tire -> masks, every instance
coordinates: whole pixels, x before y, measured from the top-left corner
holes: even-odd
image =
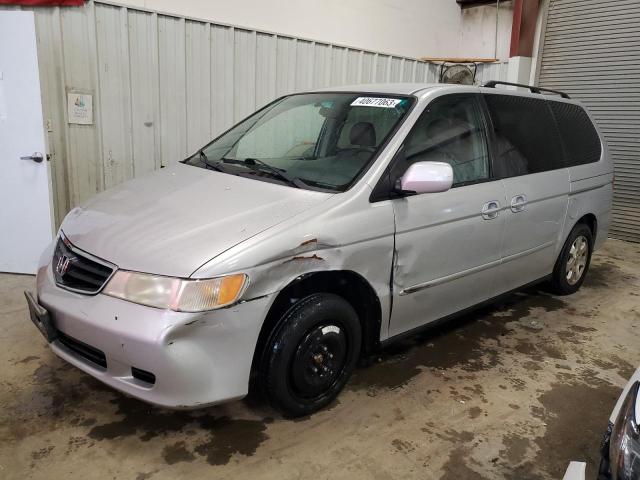
[[[361,340],[361,328],[357,314],[349,303],[337,295],[325,293],[317,293],[304,298],[299,301],[284,314],[268,341],[262,358],[260,380],[270,404],[287,417],[300,417],[317,411],[333,401],[343,388],[353,371],[360,354]]]
[[[577,224],[570,233],[556,262],[552,276],[551,285],[551,291],[556,294],[561,295],[567,295],[575,293],[581,286],[587,274],[589,268],[593,246],[593,236],[589,227],[584,224]]]

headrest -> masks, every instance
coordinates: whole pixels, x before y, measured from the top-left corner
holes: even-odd
[[[365,146],[376,146],[376,136],[375,129],[372,123],[368,122],[359,122],[354,124],[351,128],[350,133],[350,142],[352,145]]]

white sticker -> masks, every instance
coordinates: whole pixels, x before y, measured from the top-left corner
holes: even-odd
[[[79,93],[68,93],[67,96],[68,100],[67,104],[68,112],[68,123],[73,124],[93,124],[92,95]]]
[[[325,335],[329,333],[333,333],[338,334],[340,333],[340,328],[336,326],[332,325],[328,326],[326,326],[322,328],[322,334]]]
[[[401,99],[389,98],[363,97],[359,97],[351,103],[351,106],[364,106],[373,107],[390,108],[394,108],[397,104],[401,102]]]

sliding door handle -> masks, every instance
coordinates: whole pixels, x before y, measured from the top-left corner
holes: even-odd
[[[491,201],[484,204],[482,208],[481,214],[483,219],[488,220],[494,219],[498,216],[501,209],[500,205],[498,201]]]
[[[525,210],[526,205],[527,203],[526,196],[524,195],[518,195],[513,197],[510,203],[510,207],[512,212],[517,213]]]

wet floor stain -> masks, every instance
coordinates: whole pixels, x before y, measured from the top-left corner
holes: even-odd
[[[442,468],[442,475],[440,476],[440,480],[459,480],[463,479],[468,480],[489,480],[490,477],[485,476],[479,473],[468,465],[471,448],[464,446],[460,446],[451,450],[451,451],[446,462]]]
[[[396,451],[403,453],[408,453],[413,451],[416,449],[415,447],[411,442],[395,438],[392,442],[391,442]]]
[[[531,445],[531,441],[524,436],[513,433],[510,433],[503,436],[503,443],[505,448],[499,452],[499,457],[502,462],[515,466],[521,463],[525,458],[527,451]]]
[[[593,365],[603,370],[612,370],[617,372],[622,379],[627,379],[631,377],[635,370],[635,368],[628,362],[617,355],[611,355],[606,358],[592,357],[590,360]]]
[[[111,444],[131,438],[144,444],[157,439],[168,442],[160,454],[163,461],[169,465],[201,459],[212,465],[225,465],[236,454],[250,457],[268,437],[266,433],[267,425],[274,420],[270,417],[259,419],[240,419],[222,415],[214,408],[191,411],[172,411],[154,407],[110,389],[91,377],[84,375],[57,358],[51,363],[43,364],[34,369],[32,376],[34,388],[27,398],[16,398],[10,407],[14,417],[9,420],[13,441],[20,441],[25,438],[61,426],[84,430],[84,434],[70,436],[63,450],[66,456],[107,441]],[[34,461],[41,460],[55,453],[52,445],[31,452]],[[100,420],[103,414],[111,411],[108,421]],[[34,416],[42,421],[32,422]]]
[[[467,413],[470,419],[475,419],[479,417],[483,412],[483,410],[479,407],[476,406],[469,409]]]
[[[41,460],[49,456],[54,449],[56,447],[52,445],[46,447],[32,452],[31,456],[33,460]]]
[[[619,266],[612,262],[605,261],[605,262],[590,265],[589,270],[582,285],[584,287],[598,289],[608,288],[614,280],[629,280],[637,278],[631,275],[627,275],[623,274]]]
[[[166,411],[149,406],[135,399],[120,395],[109,402],[117,407],[114,415],[120,418],[114,421],[93,426],[88,433],[88,437],[98,441],[134,436],[144,442],[148,442],[158,436],[180,431],[184,428],[191,426],[196,420],[189,412],[177,411]]]
[[[538,398],[543,408],[539,413],[547,426],[544,435],[535,440],[538,450],[538,454],[530,466],[537,465],[551,478],[561,478],[570,460],[587,461],[587,478],[595,478],[600,458],[599,449],[601,439],[607,429],[608,417],[622,389],[601,380],[587,372],[582,375],[582,382],[578,381],[572,376],[570,381],[553,384],[550,389]]]
[[[234,454],[249,456],[253,455],[261,443],[267,440],[266,428],[271,419],[253,420],[232,418],[204,413],[208,411],[169,411],[151,407],[137,400],[120,395],[110,402],[117,405],[116,415],[121,418],[115,421],[94,426],[88,433],[88,437],[97,441],[112,440],[124,437],[134,437],[143,442],[147,442],[160,436],[169,438],[174,434],[193,436],[197,433],[204,434],[207,438],[199,443],[188,445],[183,441],[174,444],[163,451],[163,457],[168,464],[195,460],[194,453],[205,458],[210,465],[222,465],[227,463]]]
[[[181,462],[191,462],[196,458],[193,453],[188,450],[184,441],[179,441],[172,444],[166,445],[163,450],[162,455],[165,462],[170,465]]]
[[[233,419],[226,417],[216,418],[204,417],[201,422],[201,427],[211,432],[208,440],[195,447],[195,452],[204,457],[210,465],[223,465],[229,462],[232,456],[236,454],[251,456],[255,453],[259,445],[263,443],[268,437],[265,432],[266,424],[260,421],[237,419]]]
[[[458,367],[468,372],[477,372],[497,366],[500,362],[500,357],[504,352],[500,344],[501,338],[508,336],[518,327],[511,324],[529,316],[536,309],[546,312],[557,311],[567,306],[566,302],[538,290],[531,289],[524,292],[516,293],[489,307],[485,307],[436,328],[423,334],[391,346],[381,355],[379,362],[367,368],[356,371],[349,385],[351,389],[374,392],[379,389],[393,389],[401,387],[425,369],[447,370]],[[565,355],[547,342],[533,343],[522,342],[517,348],[522,353],[530,355],[539,360],[549,357],[561,359],[565,359]],[[493,341],[490,346],[487,341]]]

